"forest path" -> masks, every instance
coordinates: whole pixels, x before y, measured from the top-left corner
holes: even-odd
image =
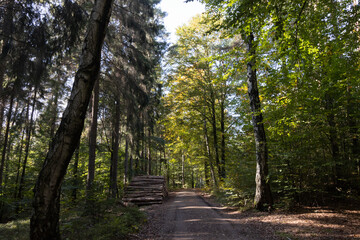
[[[220,210],[204,201],[200,195],[194,191],[189,190],[185,190],[171,193],[168,201],[156,208],[156,216],[148,221],[156,221],[152,224],[152,228],[157,228],[150,230],[154,236],[142,236],[141,239],[161,239],[184,240],[196,239],[199,240],[214,240],[221,239],[226,240],[253,239],[248,236],[244,237],[241,233],[241,227],[236,225],[232,218],[228,218],[221,214]]]
[[[172,199],[170,206],[165,216],[165,222],[162,236],[167,239],[179,240],[196,239],[240,239],[230,221],[219,214],[214,207],[209,206],[196,192],[190,191],[183,191],[179,192],[176,192],[174,199]]]
[[[140,233],[133,235],[133,240],[167,240],[171,239],[182,240],[194,239],[199,240],[283,240],[292,239],[315,240],[331,240],[335,239],[339,240],[360,239],[360,211],[358,207],[352,209],[349,205],[347,208],[311,207],[299,209],[295,212],[290,212],[278,210],[271,213],[266,212],[250,211],[241,212],[232,210],[224,207],[220,207],[208,194],[201,193],[194,190],[183,190],[176,192],[171,192],[167,200],[162,204],[150,206],[143,208],[148,217],[148,221],[142,228]]]

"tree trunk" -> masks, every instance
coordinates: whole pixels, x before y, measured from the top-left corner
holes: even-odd
[[[257,77],[256,73],[255,60],[256,55],[254,43],[254,37],[252,33],[250,33],[247,40],[247,48],[250,60],[247,64],[247,73],[248,93],[250,100],[250,105],[252,113],[252,123],[254,128],[254,132],[256,147],[256,176],[255,180],[256,184],[256,189],[254,202],[255,208],[260,210],[264,210],[265,204],[271,208],[273,204],[272,194],[270,188],[268,172],[268,154],[266,138],[262,115],[258,88],[257,83]]]
[[[215,171],[214,167],[213,162],[211,151],[209,143],[209,139],[207,129],[206,119],[204,117],[204,131],[205,143],[208,157],[210,168],[212,179],[213,183],[216,189],[218,186]]]
[[[25,178],[26,167],[29,153],[30,147],[31,137],[33,129],[34,116],[35,108],[37,97],[37,87],[35,87],[31,113],[30,116],[30,121],[28,120],[26,121],[29,121],[27,125],[26,135],[25,152],[23,164],[22,168],[22,172],[20,180],[19,188],[18,193],[18,199],[22,199],[22,192],[24,184]],[[29,109],[27,109],[27,120],[28,118],[28,113]]]
[[[182,154],[182,188],[184,188],[185,184],[185,156],[186,155]]]
[[[92,95],[92,104],[91,123],[89,135],[89,152],[88,167],[87,184],[86,188],[87,190],[87,194],[92,188],[92,184],[94,180],[95,172],[95,160],[96,156],[97,134],[97,127],[98,113],[99,91],[99,79],[97,79],[95,83],[94,89]]]
[[[128,171],[129,172],[128,168],[129,166],[128,161],[129,163],[129,147],[128,138],[126,135],[125,151],[124,168],[124,183],[125,185],[128,181],[129,179],[128,175],[129,175]]]
[[[19,180],[20,176],[21,164],[23,149],[23,143],[24,137],[26,133],[25,134],[25,130],[23,127],[21,135],[21,140],[20,138],[19,144],[17,148],[17,153],[18,151],[19,156],[17,164],[17,172],[16,176],[15,185],[14,198],[17,198],[18,194],[18,188]]]
[[[75,151],[74,163],[73,168],[73,187],[71,197],[72,195],[72,201],[75,202],[77,198],[77,191],[79,183],[78,171],[79,157],[79,143],[78,146]]]
[[[224,101],[223,99],[220,105],[221,115],[220,121],[221,143],[221,160],[220,166],[221,168],[220,177],[223,181],[226,177],[226,171],[225,167],[226,163],[226,157],[225,153],[226,151],[225,132],[225,112]]]
[[[35,194],[33,204],[34,209],[30,223],[30,238],[33,240],[60,239],[59,225],[60,197],[61,185],[68,166],[80,138],[84,125],[84,121],[94,84],[98,77],[100,68],[101,52],[102,46],[111,12],[112,0],[96,0],[89,22],[87,34],[85,38],[81,56],[79,68],[76,74],[72,91],[69,101],[61,122],[45,160],[34,190]]]
[[[211,111],[211,122],[213,134],[213,143],[215,154],[215,163],[218,170],[218,174],[220,178],[220,182],[221,180],[221,169],[219,157],[218,137],[217,134],[216,117],[215,98],[213,90],[211,90]]]
[[[117,186],[117,182],[118,162],[118,157],[119,143],[120,113],[120,102],[117,100],[115,104],[115,113],[113,121],[113,125],[112,144],[111,160],[110,177],[110,194],[112,198],[116,198],[118,193]]]
[[[166,158],[166,149],[164,145],[164,159],[165,163],[166,167],[165,165],[166,171],[166,180],[169,187],[170,176],[169,163],[167,159]]]
[[[3,115],[5,100],[5,95],[3,89],[3,85],[5,77],[6,68],[7,64],[6,63],[10,52],[12,47],[12,43],[13,23],[14,0],[7,0],[4,4],[5,11],[3,24],[2,27],[2,32],[1,36],[3,41],[2,46],[0,57],[0,113],[0,135],[2,131]]]
[[[8,143],[10,127],[10,124],[12,115],[12,111],[14,99],[14,91],[16,90],[12,89],[13,92],[10,99],[9,108],[7,116],[6,128],[4,137],[4,141],[3,146],[1,159],[0,170],[0,193],[2,192],[3,178],[4,169],[6,156],[6,152]]]
[[[134,165],[133,160],[132,154],[131,156],[130,154],[130,158],[129,161],[130,159],[129,170],[129,183],[134,176],[134,170],[135,172],[133,165]]]
[[[148,175],[151,175],[152,173],[152,164],[151,160],[152,162],[151,155],[151,132],[149,128],[148,131],[148,155],[147,153],[148,157]]]

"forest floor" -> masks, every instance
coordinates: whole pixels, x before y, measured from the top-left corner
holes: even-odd
[[[254,210],[242,211],[237,211],[232,208],[220,206],[210,195],[194,191],[186,190],[176,192],[172,192],[167,200],[161,205],[155,205],[143,208],[148,216],[148,221],[137,235],[132,235],[132,239],[142,239],[146,240],[159,239],[200,239],[213,240],[218,239],[224,240],[229,239],[281,239],[288,240],[303,239],[307,240],[344,239],[360,239],[360,208],[342,207],[333,208],[327,207],[303,207],[294,212],[280,210],[276,210],[270,213],[266,212],[259,212]]]

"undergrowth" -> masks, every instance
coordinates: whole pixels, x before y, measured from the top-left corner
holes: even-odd
[[[83,239],[90,240],[106,240],[127,239],[131,233],[137,232],[142,224],[146,221],[145,214],[136,207],[124,207],[117,202],[107,200],[97,204],[98,207],[93,209],[97,212],[96,214],[83,211],[85,207],[69,208],[63,208],[61,212],[60,228],[62,239],[69,240],[79,240]],[[11,221],[5,224],[0,224],[0,240],[25,240],[29,239],[30,222],[30,216],[26,219]]]
[[[222,205],[231,207],[235,207],[239,209],[240,210],[245,210],[249,209],[253,207],[253,200],[251,194],[250,194],[246,192],[240,192],[230,188],[217,188],[219,189],[215,189],[210,192],[213,197],[215,197],[216,201]]]

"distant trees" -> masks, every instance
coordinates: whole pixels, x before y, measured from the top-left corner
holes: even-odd
[[[358,135],[359,115],[353,110],[359,107],[357,95],[359,83],[357,64],[359,60],[359,35],[357,30],[359,7],[350,0],[338,1],[269,1],[265,4],[256,1],[204,0],[208,10],[206,18],[212,20],[203,20],[204,33],[189,45],[205,49],[212,34],[221,35],[223,40],[231,43],[226,47],[220,48],[212,47],[213,52],[207,56],[195,57],[201,51],[194,47],[190,52],[178,51],[176,56],[177,62],[170,62],[175,70],[168,78],[169,86],[168,100],[170,107],[174,107],[174,111],[184,111],[181,115],[168,114],[169,121],[182,127],[186,126],[189,132],[196,132],[186,136],[176,139],[176,133],[169,134],[170,147],[201,146],[193,141],[200,138],[199,129],[203,129],[207,136],[203,140],[203,149],[202,158],[209,158],[218,169],[216,152],[219,145],[219,139],[215,140],[214,132],[228,131],[225,143],[225,154],[226,164],[225,187],[230,187],[241,198],[248,198],[255,186],[249,179],[255,177],[255,165],[253,160],[257,155],[255,208],[263,209],[272,203],[271,195],[285,199],[288,204],[301,203],[312,204],[326,201],[326,196],[360,192],[356,183],[359,179]],[[200,82],[200,74],[196,75],[189,66],[189,62],[196,63],[203,71],[208,61],[211,67],[207,68],[211,74],[208,81],[214,84],[229,79],[234,79],[236,86],[228,96],[228,102],[233,105],[225,105],[230,129],[219,124],[212,128],[210,119],[199,124],[197,112],[208,114],[205,107],[196,108],[212,96],[210,91],[202,98],[194,98],[204,91],[208,85],[196,86],[192,82]],[[232,66],[224,69],[224,79],[220,80],[215,73],[218,69],[216,64],[227,58],[228,63],[222,63],[223,66]],[[180,33],[187,30],[190,37],[190,24],[177,32],[180,38],[173,49],[181,49],[183,39],[188,39]],[[221,100],[216,97],[220,90],[216,89],[215,96],[217,109],[215,119],[221,119]],[[207,161],[200,171],[206,179],[209,175]],[[169,150],[170,158],[180,159],[175,150]],[[193,154],[189,165],[196,164],[199,158]],[[255,140],[250,134],[255,129]],[[217,176],[221,180],[222,173],[218,172]],[[193,86],[190,90],[181,86]],[[173,127],[169,133],[177,129]]]
[[[179,41],[169,50],[168,63],[171,67],[168,72],[167,79],[167,85],[169,92],[166,97],[164,103],[169,110],[168,114],[164,119],[166,137],[171,143],[170,148],[180,162],[181,155],[186,154],[191,160],[190,164],[196,165],[198,179],[196,183],[198,186],[200,178],[207,184],[211,178],[213,187],[217,185],[218,181],[223,182],[226,177],[226,164],[228,131],[233,120],[227,109],[233,109],[232,93],[234,95],[237,84],[235,77],[237,73],[231,71],[234,65],[234,60],[224,55],[226,49],[231,49],[233,42],[219,38],[220,31],[209,35],[204,35],[208,29],[208,19],[197,16],[189,24],[178,29]]]

